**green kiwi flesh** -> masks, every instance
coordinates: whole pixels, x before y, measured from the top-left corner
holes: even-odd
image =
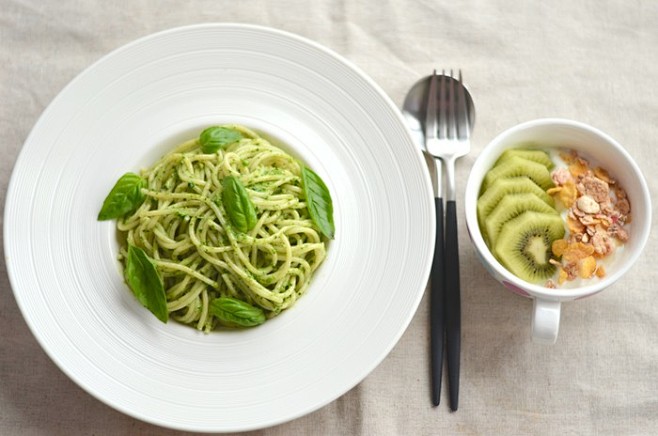
[[[510,156],[498,165],[489,170],[485,176],[481,188],[481,193],[487,190],[490,185],[496,180],[500,178],[510,177],[527,176],[537,184],[542,190],[547,190],[554,186],[549,170],[544,165],[527,159],[516,156]]]
[[[557,214],[549,214],[532,211],[526,211],[505,223],[502,227],[492,251],[495,257],[512,273],[518,277],[530,283],[538,283],[551,277],[555,271],[555,266],[550,263],[552,242],[562,238],[565,233],[564,224],[561,217]]]
[[[497,205],[484,220],[485,239],[491,246],[495,245],[498,236],[503,225],[510,220],[529,210],[542,213],[557,215],[558,213],[556,209],[550,206],[536,195],[532,193],[521,193],[504,196]]]
[[[515,156],[527,159],[544,165],[547,169],[551,170],[554,166],[554,164],[550,157],[548,153],[542,150],[525,149],[517,148],[515,149],[509,149],[503,152],[497,161],[496,160],[495,166],[499,165],[509,158]]]
[[[532,193],[546,203],[550,207],[556,206],[553,198],[529,178],[524,175],[519,177],[501,178],[494,181],[491,185],[477,200],[477,213],[480,226],[484,227],[484,220],[505,196],[510,195],[524,193]]]

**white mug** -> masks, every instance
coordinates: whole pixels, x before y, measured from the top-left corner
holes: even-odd
[[[502,132],[485,147],[479,155],[471,170],[465,192],[465,213],[468,232],[482,263],[495,279],[512,292],[535,299],[532,320],[532,337],[535,342],[555,344],[559,328],[561,303],[594,295],[614,283],[628,271],[640,255],[648,239],[651,226],[651,198],[646,182],[639,168],[625,149],[610,136],[592,127],[582,123],[563,119],[539,119],[521,124]],[[595,163],[606,169],[626,191],[631,207],[632,221],[629,226],[629,240],[625,242],[623,249],[615,252],[611,263],[606,266],[606,275],[602,278],[592,278],[580,287],[549,288],[522,280],[511,273],[494,257],[484,241],[477,219],[477,200],[483,178],[504,150],[521,146],[530,142],[544,149],[557,147],[571,149],[593,159]]]

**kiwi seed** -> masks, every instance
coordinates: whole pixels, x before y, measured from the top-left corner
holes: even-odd
[[[552,254],[551,249],[553,241],[562,238],[565,232],[563,221],[558,214],[549,214],[532,211],[526,211],[505,223],[501,229],[493,249],[493,254],[508,270],[521,279],[531,283],[538,283],[552,276],[555,271],[555,266],[549,262]]]

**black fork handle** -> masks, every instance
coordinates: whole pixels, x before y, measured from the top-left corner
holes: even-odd
[[[454,200],[448,200],[446,206],[445,264],[445,303],[446,311],[445,315],[446,329],[447,357],[450,409],[455,412],[458,408],[460,368],[461,330],[461,301],[460,288],[458,235],[456,203]]]
[[[436,224],[436,230],[434,256],[431,271],[430,317],[431,363],[432,391],[432,402],[434,406],[439,406],[440,400],[442,377],[443,355],[445,335],[444,314],[445,314],[444,305],[445,300],[444,291],[445,282],[444,273],[444,228],[443,198],[435,198]]]

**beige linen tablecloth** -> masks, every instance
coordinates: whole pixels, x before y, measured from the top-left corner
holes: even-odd
[[[536,2],[497,0],[445,1],[303,0],[196,1],[0,0],[0,207],[2,211],[12,167],[32,126],[57,93],[84,68],[115,48],[150,33],[177,26],[207,22],[243,22],[270,26],[308,37],[346,57],[372,77],[400,106],[409,86],[435,68],[462,68],[476,104],[478,114],[470,154],[458,162],[458,194],[461,199],[470,167],[484,146],[500,131],[522,121],[540,117],[564,117],[586,122],[609,133],[626,147],[646,175],[652,193],[657,192],[658,157],[658,1],[597,0]],[[478,261],[466,234],[463,210],[459,209],[463,322],[460,411],[449,413],[446,390],[439,408],[430,407],[428,356],[428,298],[424,299],[409,328],[387,358],[363,382],[329,405],[300,419],[251,434],[274,435],[309,434],[344,435],[524,434],[658,434],[658,247],[655,230],[642,256],[629,274],[601,295],[564,305],[560,335],[555,346],[540,346],[529,340],[532,301],[508,293],[491,278]],[[180,433],[140,422],[101,403],[69,380],[42,351],[22,318],[12,293],[4,263],[0,263],[0,435],[60,434],[148,434],[171,435]]]

